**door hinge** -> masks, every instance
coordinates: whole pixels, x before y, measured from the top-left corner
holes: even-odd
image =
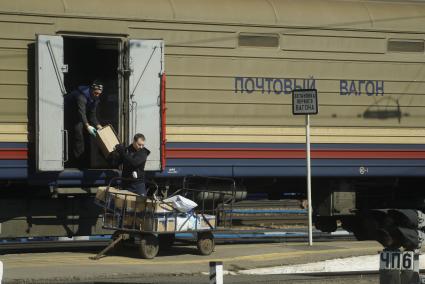
[[[121,68],[117,69],[118,73],[124,76],[130,76],[133,71],[134,70],[124,68]]]

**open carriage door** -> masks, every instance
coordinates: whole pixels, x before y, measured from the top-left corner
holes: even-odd
[[[129,40],[129,60],[131,72],[129,80],[129,141],[132,141],[134,134],[141,133],[145,135],[146,139],[146,148],[151,151],[145,166],[145,171],[159,171],[162,169],[161,148],[161,124],[162,120],[161,113],[161,78],[163,71],[163,40]]]
[[[64,99],[63,97],[66,93],[63,81],[63,72],[65,72],[63,46],[63,38],[59,36],[38,35],[36,47],[36,161],[36,166],[38,171],[62,171],[64,167]]]

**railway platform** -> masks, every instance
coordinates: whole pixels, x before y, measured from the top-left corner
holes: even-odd
[[[115,279],[130,278],[134,280],[141,279],[154,279],[164,277],[203,277],[209,271],[208,262],[215,260],[224,262],[224,268],[227,274],[238,274],[242,277],[249,277],[242,272],[259,268],[294,265],[355,256],[373,255],[383,248],[376,242],[334,241],[332,242],[316,242],[313,247],[309,247],[305,242],[277,243],[265,243],[223,244],[217,245],[214,253],[208,257],[198,255],[196,249],[192,244],[178,243],[168,250],[160,252],[156,259],[150,260],[140,259],[137,249],[131,247],[127,247],[109,254],[105,257],[96,261],[88,259],[100,248],[90,248],[51,250],[44,252],[20,251],[0,255],[0,259],[4,265],[3,283],[116,283]],[[153,281],[144,283],[158,283]]]

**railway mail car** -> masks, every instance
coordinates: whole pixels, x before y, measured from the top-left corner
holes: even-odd
[[[425,171],[424,130],[425,96],[424,63],[425,5],[416,1],[254,0],[227,1],[191,0],[136,1],[64,0],[37,1],[5,0],[0,3],[0,177],[3,183],[0,211],[2,229],[0,236],[93,234],[101,232],[96,223],[97,214],[89,197],[93,188],[117,173],[94,152],[86,171],[67,166],[66,159],[70,150],[63,127],[61,103],[65,93],[86,80],[100,77],[106,84],[99,115],[103,123],[113,124],[122,140],[127,142],[135,131],[147,132],[148,148],[155,150],[148,167],[162,187],[172,189],[178,187],[183,177],[190,175],[214,176],[235,178],[242,189],[251,192],[267,192],[270,197],[280,197],[283,192],[303,192],[305,171],[304,118],[291,115],[291,90],[298,88],[317,88],[319,95],[319,115],[312,117],[312,169],[315,213],[324,229],[333,229],[335,219],[350,213],[353,208],[384,206],[396,202],[413,207],[410,200],[425,196],[418,185],[423,179]],[[166,70],[167,120],[163,128],[165,77],[160,75]],[[163,138],[167,140],[165,152],[162,148]]]

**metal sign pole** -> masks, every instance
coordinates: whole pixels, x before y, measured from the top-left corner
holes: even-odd
[[[313,244],[312,220],[312,207],[311,186],[311,166],[310,145],[310,116],[308,113],[306,116],[306,142],[307,164],[307,187],[308,209],[308,221],[309,241],[309,245],[312,246]]]
[[[310,141],[310,114],[314,115],[318,114],[318,104],[317,89],[296,89],[292,91],[292,113],[295,115],[305,115],[306,125],[306,160],[307,188],[308,210],[308,223],[309,245],[312,246],[313,244],[313,240],[312,217],[313,217],[311,189],[311,164]]]

